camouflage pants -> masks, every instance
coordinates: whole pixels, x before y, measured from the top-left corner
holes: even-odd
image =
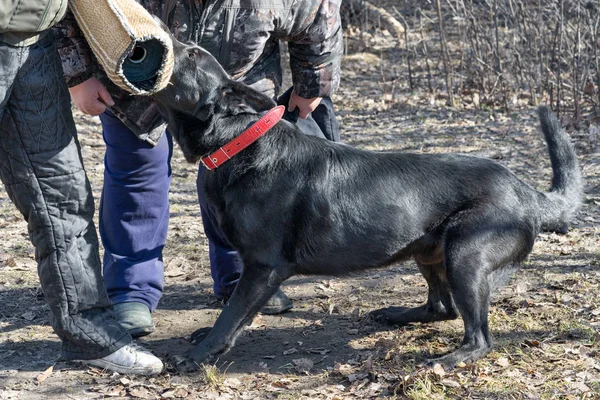
[[[47,34],[40,42],[28,47],[13,47],[0,42],[0,177],[9,196],[27,221],[30,238],[34,246],[41,286],[52,312],[52,326],[62,341],[62,356],[67,359],[91,359],[104,357],[130,342],[131,338],[118,324],[111,309],[101,275],[97,236],[93,222],[94,205],[90,185],[83,167],[75,126],[71,113],[69,95],[62,74],[62,68],[51,34]]]

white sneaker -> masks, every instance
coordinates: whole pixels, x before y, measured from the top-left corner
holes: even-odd
[[[122,374],[143,375],[152,375],[159,374],[164,368],[162,361],[145,348],[135,343],[131,343],[100,359],[84,360],[77,360],[83,364],[117,372]]]

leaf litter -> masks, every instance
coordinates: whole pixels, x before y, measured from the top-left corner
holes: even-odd
[[[57,392],[75,398],[203,399],[276,399],[459,398],[594,398],[600,391],[600,226],[600,154],[589,149],[585,132],[573,132],[582,162],[586,184],[585,205],[575,226],[568,235],[541,234],[532,253],[510,284],[497,293],[490,307],[490,325],[495,342],[494,350],[482,360],[451,369],[421,367],[426,360],[454,349],[463,337],[461,320],[427,325],[416,324],[401,328],[381,328],[368,319],[368,311],[393,305],[418,306],[426,297],[426,287],[413,262],[343,279],[295,278],[283,286],[294,302],[294,312],[281,316],[259,316],[239,339],[236,347],[217,361],[210,382],[204,374],[178,375],[170,370],[155,378],[127,377],[92,368],[81,370],[62,361],[47,367],[59,351],[59,343],[51,331],[44,299],[39,299],[33,251],[25,235],[26,225],[0,189],[0,225],[4,236],[0,248],[0,343],[4,357],[0,363],[0,399],[25,399],[52,398]],[[402,56],[391,41],[379,54],[354,54],[345,61],[341,87],[334,97],[345,143],[366,149],[442,153],[457,151],[494,158],[538,189],[547,188],[551,179],[549,162],[532,107],[524,104],[510,116],[494,110],[471,107],[451,109],[435,96],[409,90],[406,84],[398,86],[396,96],[390,96],[380,84],[381,71],[390,71],[394,63],[401,64]],[[173,155],[173,181],[171,189],[171,226],[164,256],[166,265],[166,293],[154,316],[158,331],[142,342],[163,358],[189,349],[191,345],[184,338],[197,328],[213,325],[221,307],[212,300],[207,243],[202,234],[195,195],[196,166],[186,164],[178,148]],[[103,142],[97,120],[75,113],[83,154],[96,200],[100,196],[103,168]],[[375,32],[348,34],[348,46],[378,38]]]

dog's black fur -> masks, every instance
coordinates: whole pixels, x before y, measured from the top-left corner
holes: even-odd
[[[549,108],[541,107],[539,115],[550,155],[554,176],[549,193],[538,192],[501,165],[488,159],[452,154],[420,154],[366,151],[304,135],[293,125],[283,120],[252,145],[214,171],[205,173],[204,186],[209,200],[218,212],[220,226],[243,260],[244,270],[236,289],[207,337],[184,356],[175,358],[177,369],[190,372],[200,363],[227,351],[240,333],[283,281],[296,274],[346,275],[359,270],[383,266],[413,257],[429,286],[428,302],[417,308],[393,307],[372,312],[377,319],[396,325],[452,319],[463,316],[465,336],[459,349],[434,361],[449,366],[478,359],[490,351],[493,343],[487,326],[490,295],[496,285],[517,268],[530,252],[537,234],[543,230],[563,230],[579,208],[582,194],[580,171],[572,145]],[[211,55],[199,47],[175,43],[175,71],[170,86],[156,96],[168,121],[170,130],[189,161],[194,162],[233,139],[274,104],[271,99],[239,83],[232,81]]]

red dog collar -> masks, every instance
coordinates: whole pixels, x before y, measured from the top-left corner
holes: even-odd
[[[218,150],[206,157],[201,158],[202,165],[209,170],[215,169],[230,159],[235,155],[247,147],[272,128],[282,117],[285,111],[285,106],[281,105],[275,107],[237,137]]]

